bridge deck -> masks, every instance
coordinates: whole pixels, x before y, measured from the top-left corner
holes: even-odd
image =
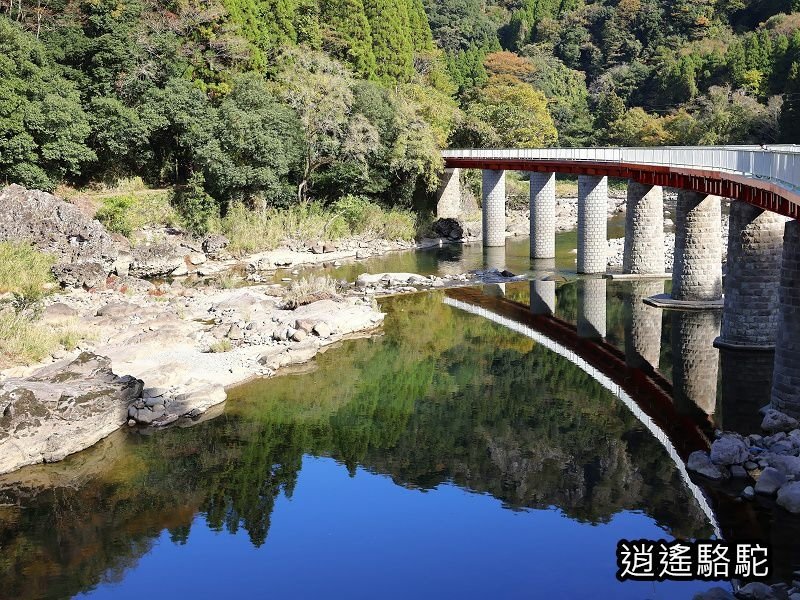
[[[741,200],[779,214],[794,218],[800,217],[800,146],[782,145],[763,149],[759,146],[621,148],[561,148],[484,150],[480,149],[444,150],[442,155],[448,167],[514,170],[612,176],[631,179],[646,184],[672,187]]]

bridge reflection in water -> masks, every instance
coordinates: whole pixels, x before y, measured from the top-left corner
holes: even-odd
[[[771,503],[761,498],[754,504],[742,503],[736,493],[722,484],[701,483],[702,489],[688,477],[684,464],[692,450],[709,449],[715,427],[751,432],[761,420],[757,410],[769,402],[773,359],[769,353],[719,350],[712,345],[720,330],[720,313],[716,311],[666,311],[643,304],[641,298],[663,292],[663,281],[633,281],[609,284],[616,294],[623,285],[624,338],[611,340],[617,333],[605,331],[607,283],[604,279],[581,279],[565,285],[576,287],[578,314],[557,317],[557,282],[548,278],[528,281],[529,304],[523,302],[524,296],[509,288],[508,297],[487,295],[474,287],[446,291],[445,304],[479,315],[529,337],[569,360],[614,393],[661,443],[676,464],[688,487],[719,536],[726,539],[767,541],[773,548],[775,574],[788,578],[800,559],[800,551],[795,542],[798,531],[797,521],[775,512]]]
[[[578,323],[577,327],[553,315],[534,314],[528,306],[493,293],[487,294],[476,288],[458,288],[447,291],[443,301],[447,305],[481,316],[530,338],[573,363],[620,399],[625,405],[664,447],[676,466],[686,485],[712,525],[716,535],[721,536],[716,517],[702,491],[690,478],[685,466],[685,461],[693,450],[710,448],[710,431],[679,412],[672,400],[670,383],[654,369],[631,368],[627,363],[623,352],[602,339],[605,335],[606,303],[606,281],[602,279],[587,279],[578,281]]]

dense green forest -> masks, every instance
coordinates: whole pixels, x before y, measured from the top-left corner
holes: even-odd
[[[138,176],[151,185],[175,187],[175,204],[186,213],[209,218],[239,202],[249,207],[284,206],[312,199],[328,203],[350,193],[389,205],[409,206],[414,196],[434,191],[441,162],[438,151],[444,146],[634,145],[797,141],[800,118],[800,16],[798,0],[558,0],[7,0],[0,11],[0,180],[44,189]]]

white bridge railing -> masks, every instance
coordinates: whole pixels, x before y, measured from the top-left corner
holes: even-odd
[[[772,182],[794,193],[800,193],[800,145],[771,145],[766,147],[756,146],[646,147],[547,148],[525,149],[463,149],[443,150],[442,158],[541,160],[549,161],[556,160],[581,161],[679,167],[724,172]]]

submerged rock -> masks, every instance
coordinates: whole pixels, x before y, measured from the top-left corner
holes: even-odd
[[[800,513],[800,482],[791,482],[784,485],[778,490],[777,503],[786,510],[793,513]]]
[[[69,363],[57,363],[39,370],[27,379],[8,379],[0,384],[0,474],[8,472],[29,464],[58,461],[71,454],[91,446],[126,423],[129,404],[141,396],[143,385],[141,381],[130,376],[118,377],[113,372],[108,358],[85,352]]]

